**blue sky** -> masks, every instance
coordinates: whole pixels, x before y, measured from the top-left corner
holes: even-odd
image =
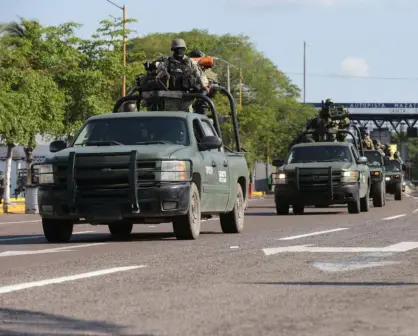
[[[303,40],[307,41],[307,102],[318,102],[330,96],[337,102],[418,102],[418,43],[416,39],[418,28],[417,20],[418,0],[203,0],[162,0],[158,1],[114,0],[118,5],[126,4],[128,16],[139,20],[132,28],[142,35],[146,33],[190,30],[194,28],[207,29],[212,33],[221,34],[227,33],[248,35],[258,48],[284,72],[288,73],[293,82],[301,88],[303,83],[301,74],[303,70]],[[2,0],[0,6],[0,22],[15,20],[20,16],[31,19],[39,19],[44,25],[54,25],[67,21],[73,21],[84,24],[78,35],[86,37],[91,35],[97,27],[99,21],[111,15],[120,16],[122,11],[103,0]],[[374,79],[380,77],[413,78],[408,80],[396,80]],[[338,78],[342,75],[356,76],[364,78]]]

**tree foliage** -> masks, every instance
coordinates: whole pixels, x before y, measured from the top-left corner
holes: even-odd
[[[189,50],[198,49],[219,59],[214,69],[217,73],[222,85],[226,87],[227,79],[226,62],[230,62],[230,77],[231,89],[237,105],[240,100],[240,89],[242,89],[242,106],[238,106],[239,126],[243,147],[249,152],[248,161],[264,159],[267,153],[270,158],[285,155],[288,145],[316,110],[298,102],[300,91],[276,65],[258,50],[246,35],[214,35],[202,30],[194,30],[187,32],[150,34],[144,37],[128,40],[128,62],[126,68],[123,67],[121,50],[123,34],[121,19],[103,20],[99,29],[90,39],[77,38],[76,31],[81,25],[69,22],[56,26],[42,26],[39,22],[22,19],[18,23],[13,22],[0,27],[0,132],[4,143],[29,145],[37,133],[59,136],[73,134],[88,117],[109,112],[121,93],[122,76],[126,73],[128,88],[135,84],[135,75],[145,72],[142,63],[170,53],[171,39],[178,37],[185,39]],[[214,100],[218,113],[223,116],[229,113],[228,100],[219,94]],[[233,143],[231,122],[227,121],[222,124],[225,144],[229,145]],[[240,86],[240,73],[242,69],[242,86]],[[127,30],[126,36],[132,31]],[[136,21],[129,19],[128,23]]]

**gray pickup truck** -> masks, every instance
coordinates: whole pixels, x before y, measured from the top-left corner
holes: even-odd
[[[383,155],[377,150],[365,150],[364,154],[368,159],[368,165],[370,170],[371,182],[371,189],[370,193],[373,200],[373,207],[383,207],[386,203],[386,190],[385,177],[386,175]]]
[[[348,131],[343,131],[353,136],[354,142],[333,142],[327,141],[298,143],[292,146],[285,160],[273,160],[273,165],[279,167],[277,173],[273,174],[274,193],[277,215],[287,215],[291,204],[294,214],[303,214],[305,206],[311,205],[318,206],[324,206],[336,204],[347,204],[349,213],[358,213],[369,210],[369,200],[371,180],[367,160],[363,153],[361,142],[357,141],[353,134]],[[304,135],[313,132],[305,132]],[[359,135],[360,131],[356,128]]]
[[[385,160],[385,166],[386,172],[385,179],[386,189],[387,193],[394,195],[394,199],[397,201],[402,201],[403,197],[403,192],[404,188],[403,184],[404,180],[404,172],[406,169],[405,165],[399,160],[387,158]]]
[[[197,239],[201,230],[201,219],[219,215],[223,233],[241,233],[244,226],[244,212],[248,196],[249,171],[245,156],[240,147],[234,104],[231,100],[231,111],[236,140],[236,151],[223,147],[217,114],[212,102],[206,96],[201,99],[208,101],[212,111],[212,120],[203,114],[171,111],[119,112],[120,105],[129,100],[141,100],[141,94],[122,97],[115,106],[113,113],[92,117],[83,125],[69,146],[64,141],[53,141],[50,146],[50,154],[38,168],[39,175],[38,203],[45,237],[50,242],[68,242],[71,238],[74,224],[87,223],[98,225],[108,225],[111,235],[121,238],[129,236],[134,224],[173,222],[174,235],[179,239]]]

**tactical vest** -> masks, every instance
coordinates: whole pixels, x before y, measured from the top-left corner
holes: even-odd
[[[197,83],[197,79],[193,76],[192,71],[192,61],[189,57],[184,57],[181,61],[177,60],[172,57],[169,57],[167,67],[168,72],[170,76],[169,85],[169,90],[186,91],[192,89],[196,89]]]

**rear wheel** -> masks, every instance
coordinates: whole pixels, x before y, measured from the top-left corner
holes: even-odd
[[[225,233],[241,233],[244,228],[244,220],[245,204],[244,197],[241,185],[237,182],[237,192],[236,199],[233,210],[230,213],[220,214],[220,220],[222,231]]]
[[[370,189],[368,189],[365,196],[364,197],[360,199],[360,208],[361,212],[368,212],[369,210],[370,205],[369,201],[370,195]]]
[[[295,204],[292,206],[293,210],[293,214],[298,215],[303,214],[304,212],[304,205],[302,204]]]
[[[73,230],[73,226],[74,226],[72,222],[67,220],[49,219],[42,218],[42,223],[44,235],[48,242],[53,243],[64,243],[69,242],[72,236]]]
[[[395,200],[399,201],[402,200],[402,195],[403,197],[402,190],[402,183],[400,182],[396,184],[395,191]]]
[[[201,219],[200,198],[198,189],[195,183],[193,181],[190,187],[189,203],[189,207],[188,212],[184,215],[178,217],[173,220],[173,230],[175,235],[177,239],[182,240],[193,240],[198,238],[200,234],[201,224]]]

